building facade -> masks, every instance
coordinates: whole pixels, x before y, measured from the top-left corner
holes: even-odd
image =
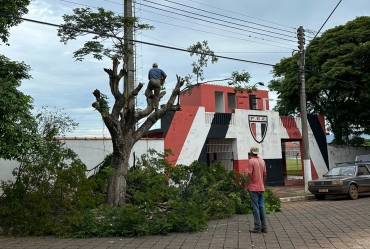
[[[164,138],[164,148],[171,149],[173,155],[168,158],[169,162],[174,166],[179,164],[188,165],[195,160],[211,164],[215,161],[219,161],[229,170],[233,169],[240,173],[246,172],[248,164],[248,155],[250,147],[255,146],[259,147],[261,157],[266,161],[267,171],[267,185],[277,186],[286,184],[285,147],[285,142],[296,142],[300,144],[300,154],[302,154],[302,149],[301,121],[300,117],[280,117],[278,112],[269,110],[269,102],[268,91],[259,90],[251,94],[234,92],[232,87],[203,84],[199,84],[192,89],[190,94],[186,92],[181,95],[180,102],[182,110],[168,113],[161,119],[161,128],[150,131],[147,136],[153,138]],[[308,120],[312,179],[317,179],[319,175],[325,174],[329,167],[325,125],[323,116],[309,115]]]

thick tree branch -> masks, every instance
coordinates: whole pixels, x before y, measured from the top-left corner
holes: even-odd
[[[152,103],[153,99],[149,98],[147,98],[147,105],[146,109],[138,111],[136,111],[135,115],[135,119],[138,120],[139,120],[149,115],[153,110]],[[166,91],[162,91],[159,95],[159,100],[161,100],[166,93]]]
[[[115,58],[111,60],[113,64],[112,69],[110,69],[104,68],[104,70],[109,76],[109,83],[111,90],[112,95],[116,98],[115,99],[119,98],[121,96],[121,92],[119,90],[119,82],[122,77],[128,72],[123,69],[121,70],[120,71],[119,75],[117,74],[118,70],[118,66],[120,63],[118,59],[116,58]]]
[[[181,78],[180,76],[176,75],[177,79],[177,83],[174,90],[173,91],[170,98],[165,106],[164,106],[160,109],[152,113],[140,127],[135,131],[134,136],[135,142],[139,139],[153,126],[155,122],[164,116],[168,111],[173,110],[174,106],[174,103],[177,97],[179,96],[180,92],[180,88],[184,85],[185,79]],[[178,107],[174,108],[177,110],[181,109],[179,105]],[[152,105],[147,105],[150,106]]]

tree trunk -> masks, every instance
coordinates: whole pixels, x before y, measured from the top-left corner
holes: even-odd
[[[133,140],[132,138],[128,138],[124,137],[116,137],[117,142],[113,142],[114,146],[113,147],[113,154],[111,162],[111,167],[113,170],[113,174],[109,176],[107,189],[106,202],[108,205],[117,206],[115,207],[121,206],[125,204],[125,200],[126,174],[129,168],[129,162],[130,154],[134,144],[131,140]]]

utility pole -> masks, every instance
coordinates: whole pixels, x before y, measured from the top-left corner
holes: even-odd
[[[125,25],[124,30],[124,46],[130,51],[128,57],[126,54],[125,57],[125,62],[128,64],[124,66],[126,66],[127,72],[124,77],[124,90],[126,95],[128,96],[130,92],[134,89],[134,74],[135,70],[134,65],[134,59],[133,38],[133,27],[128,27],[130,26]],[[124,0],[124,16],[127,17],[132,17],[132,0]]]
[[[301,25],[297,30],[298,45],[300,56],[298,63],[299,67],[299,77],[301,85],[300,98],[301,120],[302,129],[303,155],[304,178],[305,186],[305,192],[309,194],[308,187],[308,181],[312,180],[311,169],[310,157],[309,144],[308,133],[307,110],[306,100],[305,79],[305,38],[304,29]]]

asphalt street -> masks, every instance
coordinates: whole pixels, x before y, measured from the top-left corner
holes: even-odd
[[[204,231],[195,233],[174,233],[164,236],[147,236],[131,238],[118,238],[63,239],[52,237],[42,237],[16,238],[0,236],[0,248],[13,249],[26,248],[30,249],[47,248],[60,249],[64,248],[75,249],[135,248],[162,249],[182,249],[197,248],[201,249],[234,248],[267,248],[271,249],[280,248],[286,249],[293,248],[301,249],[306,248],[370,248],[370,195],[356,200],[348,200],[344,197],[340,198],[336,197],[320,201],[313,199],[308,199],[297,201],[282,202],[283,211],[267,215],[269,227],[267,234],[249,234],[249,229],[253,227],[253,218],[252,214],[244,215],[235,215],[229,218],[209,222],[208,229]]]

